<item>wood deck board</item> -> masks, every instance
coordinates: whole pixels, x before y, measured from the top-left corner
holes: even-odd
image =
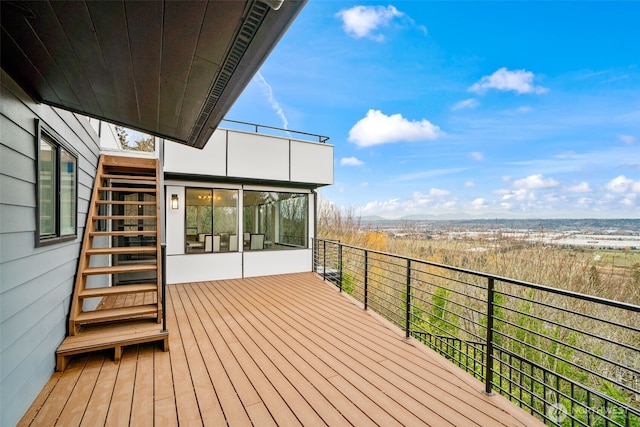
[[[106,352],[100,352],[103,358],[103,363],[92,394],[90,398],[80,425],[89,427],[91,426],[104,425],[110,405],[120,364],[112,362]]]
[[[227,306],[236,306],[244,313],[247,320],[243,328],[245,333],[253,340],[256,346],[264,352],[275,364],[287,379],[308,402],[312,402],[317,411],[322,412],[324,421],[330,424],[345,424],[345,416],[355,421],[365,422],[365,419],[357,408],[350,404],[346,398],[331,387],[325,376],[335,376],[335,372],[330,368],[318,357],[312,356],[312,352],[305,352],[300,341],[294,341],[290,343],[280,338],[287,330],[279,329],[276,323],[265,317],[259,317],[260,307],[247,305],[236,299],[232,301],[232,294],[227,294]],[[254,326],[264,324],[267,328],[258,328]],[[236,311],[234,318],[240,317],[240,313]]]
[[[152,347],[148,346],[140,346],[138,355],[133,398],[131,412],[131,424],[137,426],[144,427],[146,426],[153,427],[154,400],[153,395],[153,369],[153,362],[154,352]]]
[[[320,347],[326,352],[326,358],[330,358],[343,377],[352,378],[352,384],[369,395],[374,402],[404,425],[414,425],[419,424],[421,419],[435,419],[439,418],[434,412],[429,410],[418,400],[412,400],[411,395],[405,393],[399,388],[403,385],[393,386],[393,381],[384,377],[376,363],[378,358],[371,358],[367,355],[367,351],[350,345],[358,342],[350,339],[349,343],[342,341],[342,337],[334,333],[330,325],[320,325],[315,322],[310,323],[316,331],[316,337],[321,339]],[[291,305],[287,311],[277,307],[278,312],[283,316],[289,311],[289,327],[296,328],[305,335],[309,334],[310,328],[306,327],[310,319],[300,315],[298,306]],[[268,301],[271,297],[274,305],[288,297],[284,294],[270,295],[264,294],[256,295],[256,299],[261,298]],[[306,313],[313,309],[309,307],[305,307],[301,310]],[[448,421],[440,419],[438,425],[445,425]],[[329,330],[322,330],[325,326]]]
[[[173,380],[171,366],[170,352],[166,352],[154,346],[154,414],[155,424],[159,426],[177,426],[177,412],[175,400],[175,391],[173,385]]]
[[[171,349],[169,353],[172,373],[172,380],[176,405],[177,423],[181,425],[196,425],[202,422],[193,384],[193,380],[191,376],[180,329],[175,313],[174,300],[172,297],[172,287],[168,287],[167,320],[167,327],[170,331]],[[216,401],[210,402],[208,410],[212,413],[218,413],[222,416],[222,411],[217,409]],[[220,422],[224,423],[224,418],[222,417]],[[193,342],[186,345],[193,345]]]
[[[54,374],[19,425],[320,425],[433,425],[530,426],[543,424],[500,396],[484,396],[482,384],[443,358],[412,340],[405,340],[401,331],[368,312],[313,273],[173,285],[167,288],[167,319],[171,351],[163,352],[159,346],[150,343],[126,347],[119,363],[113,362],[110,353],[104,351],[73,357],[65,372]],[[117,305],[124,306],[134,301],[121,298]]]
[[[82,372],[60,417],[57,422],[62,425],[79,425],[81,421],[100,372],[104,360],[99,353],[95,353],[88,356],[87,362]]]
[[[239,400],[231,382],[224,371],[216,369],[214,358],[201,351],[199,339],[207,339],[197,335],[196,325],[191,324],[186,311],[190,309],[189,303],[185,309],[185,302],[180,294],[184,291],[180,288],[171,289],[174,306],[178,322],[186,327],[181,327],[181,332],[184,342],[191,342],[195,344],[185,348],[185,353],[189,363],[189,367],[199,405],[201,409],[212,402],[217,402],[226,420],[234,420],[240,425],[250,425],[250,421]],[[203,411],[203,420],[206,425],[208,413]],[[221,421],[211,418],[211,422],[219,423]]]
[[[130,422],[130,418],[135,382],[138,352],[138,347],[132,346],[124,348],[121,360],[112,395],[105,423],[105,426],[113,426],[136,425]]]
[[[447,395],[440,390],[436,393],[432,392],[431,387],[421,389],[413,385],[410,380],[394,373],[392,370],[384,368],[384,363],[394,359],[394,350],[403,346],[403,341],[395,342],[390,345],[383,340],[373,341],[366,341],[360,346],[360,331],[355,331],[351,328],[346,327],[349,323],[340,322],[339,315],[332,318],[335,323],[320,326],[323,330],[321,335],[326,339],[326,345],[330,345],[341,355],[338,359],[343,360],[347,359],[349,354],[359,353],[364,356],[352,361],[350,369],[356,372],[363,378],[367,378],[374,387],[384,391],[383,393],[402,405],[421,419],[431,419],[443,425],[449,422],[458,425],[468,422],[468,418],[457,412],[466,406],[466,402],[456,402],[456,408],[448,408],[446,403],[439,400],[439,396]],[[303,311],[304,314],[313,316],[310,320],[314,318],[321,320],[321,313],[317,312],[325,309],[320,301],[316,301],[316,305]],[[342,329],[340,333],[349,338],[347,342],[333,341],[334,337],[333,328]],[[279,295],[263,295],[263,299],[270,297],[279,299],[284,296]],[[440,413],[449,413],[446,420],[440,418]],[[370,366],[374,366],[378,369],[371,371]],[[477,414],[476,419],[483,416],[485,414]],[[400,373],[406,373],[406,369],[402,368]],[[479,421],[489,423],[489,419]],[[375,343],[375,347],[371,347],[370,343]],[[412,372],[407,378],[413,378]],[[411,420],[403,420],[404,424]],[[389,387],[392,383],[396,387]],[[298,317],[295,321],[302,318]]]

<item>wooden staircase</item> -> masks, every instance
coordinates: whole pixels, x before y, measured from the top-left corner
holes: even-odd
[[[68,336],[57,350],[57,371],[64,370],[70,355],[92,351],[113,348],[115,352],[114,359],[119,360],[123,346],[147,342],[162,341],[164,349],[168,351],[168,332],[162,328],[162,265],[160,223],[160,201],[159,162],[154,159],[101,155],[99,162],[87,219],[70,310]],[[85,311],[85,307],[98,305],[95,309]]]

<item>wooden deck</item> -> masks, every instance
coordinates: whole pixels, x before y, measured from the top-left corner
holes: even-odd
[[[114,363],[107,351],[74,356],[64,372],[54,374],[18,425],[88,425],[157,425],[265,426],[274,425],[335,425],[530,426],[543,424],[499,395],[485,396],[482,384],[440,356],[412,340],[406,340],[401,331],[368,312],[313,273],[247,279],[168,285],[167,315],[171,350],[167,352],[152,344],[140,344],[124,348],[120,363]]]

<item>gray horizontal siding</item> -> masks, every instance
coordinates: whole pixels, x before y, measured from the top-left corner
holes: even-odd
[[[3,172],[3,175],[7,175],[27,182],[34,183],[33,179],[35,178],[34,172],[35,166],[35,159],[26,156],[22,153],[18,152],[11,148],[0,144],[0,168]]]
[[[2,413],[0,414],[2,426],[15,426],[23,414],[44,386],[43,378],[45,382],[51,377],[53,371],[52,364],[55,365],[55,353],[48,354],[44,357],[35,351],[25,355],[19,364],[2,382],[4,389],[2,395]],[[41,324],[36,327],[24,332],[23,345],[29,345],[29,342],[34,342],[43,348],[57,348],[60,336],[65,334],[66,321],[60,319],[60,310],[56,309],[42,314]]]
[[[79,252],[99,154],[99,141],[96,133],[84,117],[34,102],[2,71],[2,89],[0,96],[0,229],[0,346],[0,425],[15,425],[52,374],[55,366],[55,350],[65,336],[67,319]],[[78,156],[78,239],[35,248],[36,166],[35,119],[39,119],[60,135]]]

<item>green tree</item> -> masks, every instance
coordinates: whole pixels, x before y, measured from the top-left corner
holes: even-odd
[[[115,126],[116,135],[123,149],[127,150],[147,152],[153,152],[155,148],[155,140],[153,136],[146,134],[129,130],[121,126]]]

